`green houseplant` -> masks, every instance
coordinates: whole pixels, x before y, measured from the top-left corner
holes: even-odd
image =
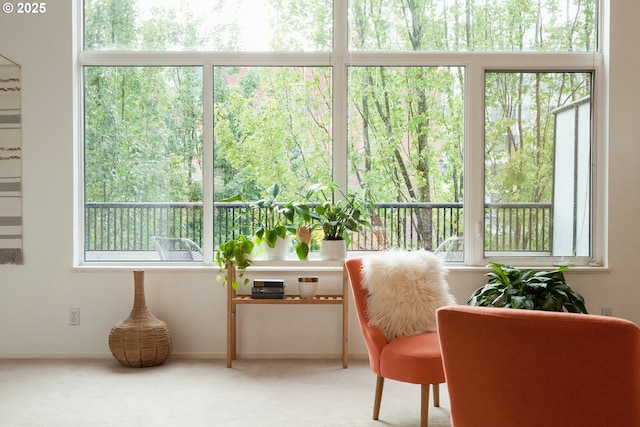
[[[345,248],[349,245],[351,234],[371,227],[368,210],[372,209],[374,203],[365,201],[361,193],[344,193],[337,184],[333,182],[325,185],[317,184],[308,187],[306,199],[320,198],[320,200],[315,206],[313,219],[324,231],[323,242],[338,241]],[[321,258],[322,256],[322,243],[321,245]]]
[[[551,271],[539,271],[532,269],[519,269],[508,265],[496,263],[491,263],[487,266],[494,270],[486,275],[490,278],[488,283],[474,291],[468,302],[468,305],[501,307],[550,311],[564,311],[578,313],[587,313],[584,302],[584,298],[567,284],[563,273],[570,267],[563,266]]]
[[[267,197],[248,203],[252,209],[260,210],[256,216],[259,222],[259,226],[255,232],[256,240],[256,244],[260,245],[264,243],[269,249],[275,249],[280,239],[285,240],[289,234],[296,234],[296,227],[292,224],[295,212],[291,204],[284,204],[278,201],[278,197],[281,191],[279,184],[274,184],[267,189]],[[224,200],[225,202],[244,201],[243,197],[240,193],[228,199]],[[276,254],[275,259],[280,258]]]
[[[284,239],[290,234],[295,234],[296,228],[291,224],[294,213],[279,203],[277,199],[281,190],[279,184],[275,184],[267,189],[268,198],[264,198],[251,203],[252,208],[263,209],[265,212],[261,225],[256,231],[257,243],[260,244],[264,241],[269,248],[274,248],[278,238]]]
[[[225,285],[229,281],[230,274],[223,274],[225,269],[228,271],[232,266],[237,270],[237,278],[234,273],[231,285],[237,290],[239,284],[238,279],[244,277],[244,270],[253,263],[250,257],[255,245],[253,241],[243,235],[239,236],[221,243],[216,253],[216,259],[219,269],[217,279]],[[244,278],[243,284],[246,285],[250,279]]]
[[[309,204],[298,201],[290,201],[283,206],[282,213],[289,222],[294,223],[297,216],[300,220],[297,224],[296,230],[298,239],[295,248],[296,254],[300,260],[306,260],[310,251],[310,246],[312,238],[312,233],[316,228],[315,221],[319,220],[320,218]]]

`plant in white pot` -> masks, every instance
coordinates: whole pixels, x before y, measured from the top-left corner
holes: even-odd
[[[316,214],[316,219],[319,223],[324,233],[323,239],[320,245],[320,257],[324,260],[340,260],[346,258],[346,249],[350,242],[350,237],[352,233],[361,231],[365,228],[372,228],[369,219],[369,212],[373,207],[372,201],[366,201],[360,193],[351,193],[345,194],[335,182],[326,185],[316,184],[310,187],[307,194],[309,199],[316,197],[320,199],[314,210]]]
[[[290,211],[290,207],[288,207],[277,200],[281,190],[279,184],[275,184],[267,189],[267,193],[268,197],[249,203],[249,206],[257,212],[254,216],[260,224],[255,232],[256,239],[256,243],[263,246],[265,250],[266,258],[270,260],[281,260],[285,259],[288,247],[290,234],[291,235],[296,233],[296,227],[292,224],[294,212]],[[240,201],[244,201],[243,196],[239,194],[225,200],[225,202]]]

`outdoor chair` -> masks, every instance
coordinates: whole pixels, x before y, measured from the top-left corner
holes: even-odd
[[[443,258],[447,262],[459,262],[464,261],[464,242],[462,237],[453,236],[444,240],[433,252],[434,254],[438,255]]]
[[[170,238],[157,236],[153,236],[152,239],[154,246],[159,255],[161,260],[176,261],[203,261],[203,251],[197,244],[190,239],[186,238]]]

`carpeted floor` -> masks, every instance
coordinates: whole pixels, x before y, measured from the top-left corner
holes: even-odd
[[[348,369],[343,369],[339,360],[237,360],[229,370],[224,360],[192,360],[172,358],[161,366],[139,369],[125,368],[114,359],[82,359],[78,360],[0,359],[0,427],[35,426],[57,427],[148,426],[158,427],[165,426],[229,426],[233,427],[296,426],[355,427],[359,426],[402,427],[417,426],[419,422],[419,386],[386,380],[379,421],[371,420],[375,380],[366,360],[352,360]],[[446,386],[441,385],[441,408],[430,407],[429,427],[450,426]]]

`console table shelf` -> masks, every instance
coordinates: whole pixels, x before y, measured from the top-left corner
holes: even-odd
[[[233,281],[236,273],[235,268],[232,264],[227,266],[227,367],[231,369],[233,361],[237,358],[237,305],[338,305],[342,306],[342,354],[343,368],[348,368],[348,300],[347,296],[348,286],[348,276],[343,262],[341,266],[343,278],[342,279],[342,294],[336,294],[328,295],[318,294],[312,299],[303,299],[299,294],[289,294],[285,295],[284,299],[254,299],[249,295],[237,294],[235,289],[230,285]]]
[[[317,295],[312,299],[304,299],[299,295],[285,295],[283,299],[255,299],[248,295],[236,295],[233,299],[233,304],[343,304],[344,300],[343,295]]]

